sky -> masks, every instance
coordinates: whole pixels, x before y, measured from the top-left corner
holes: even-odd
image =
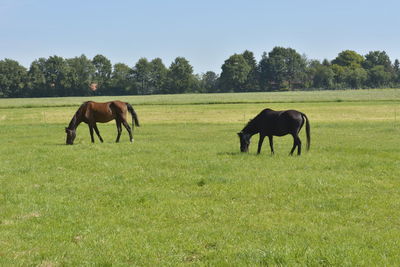
[[[334,59],[341,51],[351,49],[362,55],[374,50],[385,51],[393,61],[400,58],[400,1],[337,0],[333,1],[324,0],[249,0],[245,1],[229,0],[154,0],[130,1],[116,0],[112,1],[92,0],[0,0],[0,60],[7,58],[15,60],[28,68],[33,61],[42,57],[47,58],[54,55],[69,58],[85,55],[90,59],[99,53],[108,58],[112,64],[123,63],[133,67],[140,58],[144,57],[150,60],[160,57],[168,68],[176,57],[185,57],[194,68],[194,72],[199,74],[208,71],[221,72],[221,66],[229,56],[248,50],[254,53],[256,60],[260,60],[263,52],[270,52],[275,46],[290,47],[312,59]]]

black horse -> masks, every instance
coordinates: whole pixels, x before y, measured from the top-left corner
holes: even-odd
[[[289,155],[292,155],[297,146],[298,155],[301,155],[301,141],[298,135],[305,121],[306,125],[307,145],[307,151],[310,147],[310,126],[308,118],[304,113],[295,110],[277,111],[269,109],[264,109],[243,128],[241,132],[238,133],[240,140],[240,148],[241,152],[248,152],[251,137],[255,134],[259,133],[259,139],[257,152],[259,155],[265,135],[269,137],[269,141],[272,155],[274,154],[273,143],[273,136],[283,136],[289,134],[293,135],[294,143]]]

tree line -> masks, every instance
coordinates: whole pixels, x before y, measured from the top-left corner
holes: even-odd
[[[84,55],[67,59],[57,56],[51,56],[47,58],[40,58],[32,62],[28,69],[12,59],[5,59],[0,61],[0,97],[53,97],[99,95],[130,95],[225,92],[252,92],[284,90],[313,89],[330,89],[400,87],[400,66],[398,58],[392,63],[385,51],[372,51],[363,56],[352,50],[345,50],[339,53],[336,58],[330,61],[326,59],[322,61],[309,59],[292,48],[275,47],[268,53],[264,52],[258,62],[252,52],[247,50],[240,54],[231,55],[222,65],[220,75],[212,71],[200,74],[193,74],[193,68],[185,57],[177,57],[167,68],[159,57],[150,61],[145,58],[140,58],[133,68],[123,63],[112,64],[104,55],[97,55],[91,60]]]

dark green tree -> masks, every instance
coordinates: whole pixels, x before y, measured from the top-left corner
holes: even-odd
[[[331,62],[327,59],[325,59],[322,61],[322,65],[327,66],[331,66]]]
[[[132,77],[132,70],[128,65],[121,63],[116,63],[113,67],[113,71],[111,75],[110,86],[110,92],[117,95],[132,94],[136,93],[137,92],[133,91],[132,84],[133,84]]]
[[[27,72],[26,68],[22,66],[16,61],[9,59],[5,59],[0,61],[0,97],[10,97],[27,96],[24,90],[26,85],[27,79]]]
[[[313,87],[316,88],[330,89],[333,88],[334,82],[335,73],[334,72],[329,66],[321,65],[317,67],[313,78]]]
[[[345,67],[344,77],[348,87],[355,89],[363,88],[365,86],[368,76],[367,71],[360,67]]]
[[[395,59],[393,66],[394,74],[394,81],[397,85],[398,84],[400,83],[400,63],[398,59]]]
[[[95,70],[92,83],[93,87],[97,88],[98,92],[102,94],[109,94],[108,90],[112,71],[112,65],[109,59],[102,55],[97,55],[92,59],[92,63],[94,66]]]
[[[384,65],[377,65],[367,70],[369,71],[368,72],[368,82],[370,87],[377,88],[387,86],[389,85],[392,79],[392,72],[386,71]]]
[[[210,93],[217,92],[218,90],[218,81],[219,77],[215,72],[211,71],[208,71],[202,75],[200,79],[200,87],[202,88],[202,92],[206,92]]]
[[[303,83],[306,88],[313,88],[314,86],[314,78],[316,74],[317,70],[321,65],[320,61],[316,60],[307,60],[307,63],[304,75]]]
[[[246,82],[251,71],[251,68],[242,54],[234,54],[226,60],[222,66],[222,70],[220,78],[220,87],[223,92],[240,92],[245,91]]]
[[[247,63],[250,68],[250,71],[244,86],[244,90],[247,91],[259,91],[259,85],[258,83],[259,79],[257,62],[254,56],[253,52],[246,50],[242,54]]]
[[[335,88],[340,89],[342,89],[348,87],[346,83],[346,79],[345,75],[346,71],[346,67],[336,64],[332,64],[330,67],[334,73],[334,84]]]
[[[266,91],[270,90],[271,87],[269,83],[270,83],[269,72],[269,63],[268,54],[265,52],[263,52],[261,59],[258,65],[258,71],[259,75],[258,80],[259,87],[261,91]]]
[[[94,80],[96,70],[91,60],[88,59],[84,54],[79,57],[72,58],[66,60],[68,68],[66,70],[66,75],[68,78],[65,83],[65,87],[69,89],[67,93],[69,95],[79,96],[90,95],[94,93],[90,90],[90,86]]]
[[[46,89],[45,89],[47,86],[46,82],[45,71],[46,59],[44,58],[39,58],[31,63],[28,73],[28,79],[27,90],[29,90],[29,95],[33,97],[44,96],[46,95]]]
[[[369,87],[380,87],[389,86],[392,82],[395,76],[395,72],[389,57],[385,51],[372,51],[365,55],[365,60],[363,63],[363,67],[367,70],[368,74],[368,79],[367,83]]]
[[[57,56],[52,56],[45,60],[44,65],[42,71],[43,71],[46,83],[43,89],[45,94],[40,96],[62,96],[71,95],[66,91],[70,88],[66,88],[64,84],[67,75],[67,64],[65,59],[61,57]]]
[[[172,63],[169,68],[167,75],[167,83],[168,81],[167,89],[167,93],[180,93],[193,92],[195,88],[196,83],[195,78],[193,74],[193,67],[188,63],[190,62],[183,57],[177,57]]]
[[[392,71],[392,64],[389,57],[386,53],[385,51],[370,51],[366,56],[365,54],[365,59],[363,62],[362,66],[366,69],[370,69],[374,67],[379,65],[384,66],[385,71],[390,72]]]
[[[260,62],[260,81],[264,83],[263,87],[266,87],[265,82],[269,86],[273,88],[285,88],[292,89],[292,85],[295,83],[298,84],[304,79],[303,75],[305,74],[306,63],[306,59],[299,54],[295,50],[291,48],[275,47],[268,55],[264,54]]]
[[[159,94],[163,92],[166,85],[167,74],[168,70],[165,66],[160,58],[154,58],[150,63],[149,80],[148,89],[150,94]]]
[[[138,94],[148,94],[148,88],[150,81],[150,76],[151,66],[147,59],[145,58],[140,58],[133,69],[133,77],[137,85],[138,90]]]

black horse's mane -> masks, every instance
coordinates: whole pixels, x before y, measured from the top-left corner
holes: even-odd
[[[265,109],[257,115],[252,119],[251,118],[242,130],[243,131],[250,130],[255,127],[258,127],[258,125],[257,125],[261,117],[265,111],[273,111],[270,109]]]

